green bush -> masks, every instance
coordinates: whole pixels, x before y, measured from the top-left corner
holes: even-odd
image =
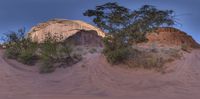
[[[125,60],[128,59],[130,53],[130,49],[124,42],[117,38],[113,38],[112,36],[108,36],[103,39],[104,43],[104,48],[103,52],[107,59],[107,61],[113,64],[116,64],[121,63]]]
[[[65,67],[64,65],[70,65],[74,64],[74,59],[71,54],[72,54],[72,49],[70,45],[68,43],[62,42],[58,43],[58,41],[57,43],[55,37],[47,37],[47,39],[45,39],[45,41],[41,44],[40,49],[40,57],[42,61],[43,65],[41,66],[40,71],[42,73],[46,73],[53,72],[56,68],[57,67],[62,67],[60,66],[56,66],[56,64],[61,64]]]
[[[57,52],[57,57],[59,57],[61,59],[71,57],[72,49],[70,45],[66,43],[61,43],[57,45],[57,50],[56,48]]]
[[[40,49],[40,58],[42,62],[42,65],[39,69],[41,74],[42,73],[48,73],[53,72],[55,68],[54,67],[53,65],[55,60],[54,59],[55,55],[56,57],[56,43],[49,41],[45,41],[45,42],[41,44]]]
[[[23,39],[23,40],[18,41],[15,43],[10,44],[8,48],[6,48],[5,54],[7,58],[14,59],[15,59],[25,64],[32,65],[33,65],[36,59],[37,55],[36,56],[37,45],[38,44],[34,43],[27,39]]]
[[[21,49],[21,43],[20,45],[21,41],[16,41],[18,42],[10,42],[6,44],[7,48],[6,46],[5,55],[6,57],[12,59],[17,59],[20,54],[22,50]]]
[[[44,42],[46,43],[41,44],[40,49],[41,53],[40,51],[41,54],[41,57],[42,59],[48,57],[52,57],[56,56],[56,43]]]
[[[127,48],[120,48],[122,49],[118,49],[105,53],[106,57],[108,61],[109,62],[113,64],[118,63],[120,63],[127,59],[129,55],[129,49]]]
[[[37,56],[35,55],[36,54],[30,51],[22,51],[18,58],[19,61],[25,64],[30,65],[34,65],[37,59]]]
[[[38,44],[30,41],[29,39],[25,39],[21,41],[21,47],[22,51],[21,51],[19,56],[18,59],[19,61],[25,64],[32,65],[34,65],[36,61],[38,56],[37,57],[36,52],[38,48]]]
[[[65,65],[69,66],[74,64],[82,59],[82,56],[80,55],[72,54],[72,50],[71,45],[65,42],[56,42],[64,38],[61,36],[52,36],[49,34],[47,34],[44,42],[40,44],[35,43],[30,40],[29,38],[25,38],[25,34],[24,31],[20,30],[19,32],[11,32],[11,33],[6,35],[7,39],[6,45],[7,47],[5,53],[6,57],[11,58],[23,63],[23,64],[34,65],[38,59],[40,59],[42,63],[42,65],[39,69],[41,74],[42,73],[48,73],[52,72],[56,69],[57,65],[58,64]]]
[[[142,64],[143,66],[143,68],[150,69],[154,68],[159,69],[161,69],[163,67],[164,63],[164,61],[162,57],[157,57],[153,56],[144,60],[144,64]]]
[[[17,59],[20,54],[19,50],[14,47],[9,47],[11,48],[7,48],[5,51],[5,56],[10,59]]]
[[[50,73],[55,71],[55,66],[54,68],[52,60],[48,59],[50,60],[46,59],[48,60],[43,60],[43,63],[41,67],[40,65],[39,72],[42,73]]]
[[[29,38],[25,38],[25,30],[23,29],[19,29],[18,32],[11,32],[5,35],[5,37],[7,41],[5,44],[6,44],[6,49],[5,54],[7,58],[15,59],[20,61],[21,62],[25,64],[33,64],[34,59],[35,61],[36,56],[37,44],[32,42],[31,41]]]

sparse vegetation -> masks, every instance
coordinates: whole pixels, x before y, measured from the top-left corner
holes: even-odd
[[[19,58],[18,60],[23,63],[26,64],[30,65],[34,65],[38,59],[37,55],[36,55],[34,50],[30,51],[31,50],[24,50],[20,53]]]
[[[49,73],[54,72],[56,68],[53,66],[53,61],[50,61],[50,59],[46,59],[48,60],[43,60],[43,63],[41,67],[40,65],[39,72],[42,73]]]
[[[108,61],[109,62],[113,64],[121,63],[129,57],[129,52],[130,54],[131,47],[127,47],[127,43],[126,45],[121,44],[121,41],[116,42],[112,42],[114,38],[113,39],[110,35],[110,37],[105,37],[104,40],[104,48],[103,52],[106,57]]]
[[[148,52],[138,52],[134,51],[134,55],[131,55],[133,56],[129,58],[125,63],[126,64],[131,68],[139,68],[150,69],[154,68],[155,69],[162,68],[163,64],[163,58],[161,57]]]
[[[134,49],[130,47],[134,45],[141,42],[145,42],[147,40],[146,38],[146,34],[153,31],[157,28],[161,26],[170,26],[175,24],[173,12],[172,10],[160,10],[150,5],[145,5],[140,8],[140,9],[132,11],[129,9],[119,5],[116,3],[109,3],[111,2],[98,6],[93,10],[90,9],[85,12],[84,15],[93,18],[93,22],[100,28],[105,31],[109,33],[104,39],[104,50],[103,52],[109,62],[113,64],[124,63],[128,61],[128,60],[137,59],[141,59],[137,61],[134,62],[136,63],[142,60],[142,62],[138,64],[140,65],[145,64],[141,67],[147,68],[156,67],[154,68],[161,67],[163,59],[159,57],[154,57],[154,56],[147,58],[139,58],[141,57],[135,49]],[[154,43],[152,46],[152,52],[157,52],[156,46]]]
[[[133,50],[131,51],[132,53],[129,58],[130,59],[128,59],[123,63],[126,64],[127,64],[129,68],[138,68],[151,69],[155,69],[159,71],[164,69],[164,64],[166,63],[173,62],[175,60],[180,58],[181,56],[181,55],[180,51],[174,48],[166,49],[157,49],[157,52],[156,53],[151,51],[151,48],[150,50],[146,49],[144,49],[140,48],[140,51],[136,50]]]
[[[57,42],[58,39],[62,39],[62,36],[57,36],[59,35],[53,36],[47,34],[44,42],[40,44],[35,43],[30,40],[29,38],[25,38],[25,30],[20,30],[17,32],[11,32],[11,33],[6,35],[7,41],[6,45],[7,47],[5,53],[6,57],[11,59],[15,59],[20,62],[29,65],[34,65],[39,59],[42,63],[42,65],[39,69],[41,74],[42,73],[49,73],[54,71],[57,67],[61,67],[70,66],[76,63],[82,59],[81,57],[83,57],[81,55],[74,53],[72,55],[72,50],[71,46],[67,43],[61,42]]]
[[[159,27],[164,26],[170,26],[174,25],[174,18],[172,10],[160,10],[150,5],[145,5],[138,9],[133,11],[129,9],[119,5],[116,3],[107,3],[103,5],[97,6],[95,10],[87,10],[84,14],[85,16],[92,17],[95,24],[100,28],[109,34],[103,39],[104,43],[104,48],[103,53],[106,57],[108,62],[112,64],[126,64],[130,67],[138,67],[148,69],[156,68],[156,69],[160,68],[161,69],[166,61],[172,61],[176,58],[179,58],[180,56],[179,52],[175,50],[170,50],[167,52],[169,57],[167,58],[163,57],[160,53],[157,47],[156,43],[152,43],[148,51],[143,50],[134,48],[131,46],[137,46],[137,44],[143,42],[147,41],[146,34],[153,31]],[[7,43],[6,56],[9,58],[15,59],[25,64],[34,64],[37,59],[41,60],[42,64],[40,68],[40,73],[49,73],[54,71],[58,67],[63,67],[70,66],[76,63],[82,59],[82,54],[73,52],[73,48],[69,43],[63,42],[57,42],[63,40],[63,36],[56,33],[51,35],[50,33],[47,34],[45,40],[40,44],[35,43],[25,37],[25,30],[20,30],[17,32],[12,32],[8,35],[6,35],[7,39]],[[86,47],[85,53],[93,53],[97,52],[97,49],[93,48]],[[187,46],[183,45],[181,49],[188,52]],[[83,53],[83,49],[77,48],[76,50]]]
[[[6,57],[12,59],[17,59],[17,58],[19,54],[19,53],[18,49],[15,49],[15,47],[10,47],[6,49],[5,54]]]
[[[182,46],[181,44],[181,48],[183,51],[190,52],[190,50],[187,44],[183,44]]]
[[[41,56],[40,56],[43,62],[43,66],[41,66],[40,71],[42,73],[46,73],[53,72],[56,68],[57,67],[63,67],[70,66],[77,62],[81,60],[81,56],[74,53],[75,54],[72,54],[72,50],[71,46],[67,43],[63,42],[56,42],[57,40],[58,38],[62,38],[62,36],[58,37],[59,36],[53,37],[49,34],[48,34],[44,42],[42,43],[40,48],[41,52]],[[57,39],[55,39],[56,37]]]
[[[122,49],[117,49],[112,51],[106,52],[105,53],[106,57],[108,61],[109,62],[113,64],[120,63],[127,59],[129,55],[129,50],[131,49],[125,48],[120,48]]]
[[[34,63],[37,59],[36,51],[37,49],[37,44],[33,42],[32,42],[27,38],[25,38],[25,29],[19,29],[18,32],[11,32],[6,35],[7,41],[6,45],[6,49],[5,53],[6,57],[13,59],[15,59],[25,64],[31,65],[34,64]]]

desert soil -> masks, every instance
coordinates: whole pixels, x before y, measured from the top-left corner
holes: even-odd
[[[97,53],[91,54],[87,54],[83,60],[74,66],[63,69],[57,69],[54,73],[48,74],[38,74],[36,67],[30,67],[23,68],[20,63],[11,64],[3,58],[3,52],[1,49],[0,54],[0,99],[134,99],[175,99],[200,99],[200,50],[194,50],[190,53],[184,54],[184,57],[171,63],[167,64],[167,72],[164,74],[153,71],[142,70],[128,69],[123,69],[116,66],[110,66],[102,55]]]

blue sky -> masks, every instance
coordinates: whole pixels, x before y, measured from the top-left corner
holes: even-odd
[[[200,9],[200,0],[0,0],[0,35],[9,31],[16,30],[22,27],[26,27],[27,31],[33,26],[41,22],[47,21],[47,20],[55,18],[71,19],[78,20],[82,20],[87,22],[93,24],[89,17],[84,17],[82,14],[85,10],[93,8],[97,5],[99,5],[108,2],[118,2],[119,4],[131,9],[136,9],[140,7],[145,4],[148,4],[153,5],[160,9],[171,9],[175,11],[177,16],[178,22],[182,23],[175,26],[183,31],[187,32],[190,35],[197,41],[200,43],[200,21],[199,23],[200,14],[198,10]]]

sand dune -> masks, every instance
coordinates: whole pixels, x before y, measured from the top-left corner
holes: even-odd
[[[182,59],[173,62],[169,64],[166,64],[168,68],[167,73],[163,74],[154,71],[126,69],[123,69],[116,66],[110,66],[102,55],[97,53],[93,54],[87,54],[83,60],[74,66],[64,69],[59,69],[55,72],[50,74],[38,74],[37,71],[31,71],[27,68],[23,68],[23,66],[19,66],[19,68],[15,68],[3,58],[3,54],[1,50],[0,53],[0,99],[134,99],[132,98],[141,99],[193,99],[199,99],[200,97],[200,50],[194,50],[190,53],[186,53]],[[13,65],[17,66],[21,64],[17,63]]]

